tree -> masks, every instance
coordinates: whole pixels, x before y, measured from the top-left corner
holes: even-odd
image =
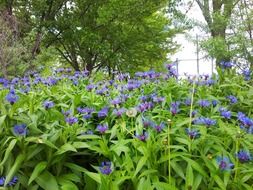
[[[226,40],[227,35],[226,32],[228,28],[232,13],[239,0],[196,0],[197,3],[201,10],[206,22],[212,38],[213,39],[209,40],[207,44],[202,47],[206,47],[206,50],[208,50],[210,54],[216,58],[216,64],[218,67],[222,60],[223,61],[228,61],[231,59],[231,55],[229,52],[229,48],[228,44]],[[224,55],[220,54],[220,47],[223,47]]]

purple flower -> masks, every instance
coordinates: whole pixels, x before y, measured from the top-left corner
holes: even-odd
[[[249,152],[244,150],[240,150],[236,155],[239,160],[241,163],[245,163],[251,161],[252,159],[252,158]]]
[[[234,63],[229,61],[222,61],[220,64],[223,69],[229,69],[233,67]]]
[[[16,102],[17,102],[19,98],[18,94],[17,96],[15,92],[12,88],[9,93],[9,94],[6,95],[6,100],[12,105]]]
[[[202,120],[203,124],[207,126],[208,127],[212,126],[216,124],[216,120],[215,120],[208,118],[202,118]]]
[[[120,105],[122,102],[120,98],[116,98],[110,101],[112,102],[109,102],[113,105]]]
[[[209,107],[210,106],[210,102],[207,100],[206,100],[202,99],[204,100],[199,100],[198,102],[199,106],[204,107]]]
[[[195,117],[198,112],[196,111],[198,110],[193,110],[191,114],[192,117]]]
[[[199,137],[200,135],[199,131],[195,129],[186,128],[185,130],[190,139],[195,139]]]
[[[152,98],[153,102],[157,103],[161,103],[165,101],[165,97],[161,97],[155,96]]]
[[[103,118],[107,116],[108,114],[109,108],[107,107],[105,107],[98,112],[98,116],[99,118]]]
[[[115,115],[117,117],[121,117],[126,111],[126,109],[125,108],[122,108],[118,109],[114,109],[113,111],[113,115]]]
[[[78,118],[71,116],[69,118],[68,116],[65,120],[69,125],[73,125],[73,124],[78,122]]]
[[[137,136],[135,137],[142,141],[146,141],[146,140],[148,137],[148,133],[146,132],[141,133],[143,134],[138,134],[134,135]]]
[[[47,101],[44,101],[43,105],[45,109],[48,109],[53,107],[54,106],[54,102],[46,100]]]
[[[227,96],[227,98],[230,102],[230,104],[236,104],[238,101],[236,97],[232,95],[228,95],[230,96]]]
[[[230,110],[229,112],[226,108],[222,108],[222,106],[219,110],[221,116],[226,119],[231,119],[232,114]]]
[[[62,114],[66,117],[70,115],[71,114],[71,110],[67,110],[67,111],[62,110]]]
[[[217,106],[218,102],[217,100],[212,100],[212,104],[214,107]]]
[[[109,175],[112,171],[111,166],[112,165],[111,162],[105,161],[103,162],[102,162],[100,167],[99,168],[100,172],[105,175]]]
[[[242,73],[244,76],[244,80],[246,80],[247,81],[251,79],[251,73],[250,69],[245,69],[245,71],[244,69]]]
[[[178,101],[174,102],[171,103],[170,112],[174,115],[175,115],[180,111],[179,108],[180,102]]]
[[[13,186],[17,183],[18,179],[18,177],[16,176],[14,176],[11,181],[6,185],[11,186]],[[6,178],[2,176],[1,178],[0,176],[0,187],[4,186],[4,185]]]
[[[165,126],[166,125],[162,122],[163,123],[153,125],[153,127],[158,133],[162,131]]]
[[[186,106],[190,106],[191,104],[191,98],[187,98],[184,102]]]
[[[99,124],[96,129],[98,131],[102,134],[103,134],[108,130],[108,126],[105,124]]]
[[[93,91],[91,90],[95,89],[96,86],[94,84],[90,84],[86,86],[86,90],[89,91]]]
[[[139,112],[144,112],[144,111],[152,109],[154,106],[152,102],[143,102],[145,103],[140,103],[137,108]]]
[[[13,131],[16,136],[25,136],[29,133],[28,132],[26,124],[18,124],[20,125],[16,125],[13,127]]]
[[[153,127],[155,126],[155,123],[152,121],[146,118],[144,118],[142,119],[143,125],[144,128]]]
[[[218,156],[216,160],[220,170],[222,171],[226,171],[232,169],[234,166],[234,164],[229,161],[231,160],[227,157],[222,156]]]

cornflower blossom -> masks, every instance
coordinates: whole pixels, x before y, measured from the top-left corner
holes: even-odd
[[[220,170],[222,171],[226,171],[231,170],[234,166],[233,162],[232,164],[229,158],[224,156],[218,156],[216,160]]]
[[[250,155],[249,151],[244,150],[240,150],[236,155],[238,159],[241,163],[244,163],[248,162],[252,160],[251,153]]]
[[[13,131],[16,136],[25,136],[29,133],[28,132],[26,124],[17,124],[19,125],[15,125],[13,128]]]
[[[230,110],[229,112],[226,108],[220,107],[222,108],[219,108],[220,115],[224,118],[227,119],[231,119],[232,114]]]
[[[48,109],[53,107],[54,106],[54,102],[46,100],[47,101],[44,101],[43,105],[45,109]]]
[[[210,102],[207,100],[199,100],[198,102],[199,106],[204,108],[205,107],[209,107],[210,106]]]
[[[98,131],[102,134],[104,134],[108,129],[108,125],[106,124],[99,124],[96,129]]]
[[[143,134],[138,134],[136,133],[135,137],[141,141],[146,141],[146,140],[148,137],[148,133],[146,132],[141,133]]]
[[[122,108],[118,109],[114,109],[113,111],[113,115],[115,115],[117,117],[121,117],[126,111],[126,109],[125,108]]]
[[[78,122],[78,118],[71,116],[69,117],[68,117],[64,120],[70,125],[72,125]]]
[[[195,129],[186,128],[185,130],[190,139],[195,139],[199,137],[200,135],[199,131]]]
[[[108,174],[112,173],[112,167],[111,169],[112,163],[111,162],[105,161],[103,162],[102,162],[99,168],[100,172],[105,175],[110,175]]]
[[[230,104],[236,104],[238,101],[236,97],[232,95],[228,95],[230,96],[227,96],[227,98],[230,102]]]
[[[99,110],[97,114],[99,118],[104,118],[108,115],[109,109],[108,107],[106,107],[102,108],[100,111]]]
[[[159,124],[154,124],[153,127],[155,131],[156,129],[156,133],[157,131],[158,133],[162,131],[164,129],[165,125],[163,122]]]
[[[178,101],[174,102],[171,103],[170,112],[174,115],[175,115],[180,111],[179,106],[180,106],[180,102]]]
[[[12,105],[19,100],[19,96],[17,95],[16,94],[14,89],[11,89],[9,93],[9,94],[6,95],[6,100]]]
[[[230,61],[222,61],[220,64],[223,69],[229,69],[233,67],[234,63]]]
[[[11,181],[6,185],[9,186],[14,186],[18,181],[18,177],[16,176],[14,176]],[[7,177],[2,177],[4,176],[0,177],[0,187],[4,186],[6,178]]]

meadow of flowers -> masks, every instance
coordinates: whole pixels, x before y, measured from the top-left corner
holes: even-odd
[[[253,118],[252,114],[253,90],[249,72],[243,72],[244,76],[236,74],[234,70],[225,65],[220,76],[189,76],[184,79],[178,79],[173,65],[167,65],[167,72],[159,73],[153,71],[139,72],[130,78],[128,74],[117,74],[114,80],[105,80],[103,74],[98,74],[91,77],[87,72],[73,72],[69,69],[58,69],[50,77],[43,77],[37,73],[32,73],[22,78],[15,78],[11,80],[1,79],[0,107],[0,189],[59,190],[97,189],[102,190],[184,190],[229,189],[234,190],[253,189],[253,167],[252,163],[253,141]]]

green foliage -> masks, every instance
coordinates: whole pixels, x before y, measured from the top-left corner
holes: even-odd
[[[0,91],[1,110],[0,125],[0,176],[6,176],[5,186],[14,176],[18,176],[18,182],[13,189],[55,189],[63,190],[72,189],[113,189],[117,190],[136,189],[164,190],[169,189],[232,189],[252,189],[252,162],[241,163],[235,155],[241,149],[252,151],[252,135],[239,127],[240,123],[235,115],[240,111],[252,118],[252,108],[253,89],[250,83],[243,81],[241,76],[236,76],[231,70],[222,72],[226,76],[212,85],[202,85],[206,80],[201,79],[196,83],[192,84],[185,80],[179,82],[173,78],[165,79],[162,73],[159,78],[145,80],[138,78],[135,83],[142,82],[141,87],[131,90],[123,90],[134,81],[130,81],[116,79],[111,86],[109,81],[97,81],[101,76],[91,78],[71,75],[51,76],[51,79],[61,78],[56,84],[51,86],[40,83],[34,83],[34,79],[30,78],[31,90],[27,93],[22,92],[23,86],[21,80],[16,86],[16,93],[20,98],[12,106],[5,98],[8,93],[7,88]],[[120,107],[129,110],[140,106],[143,95],[147,95],[154,106],[144,112],[138,111],[136,116],[128,112],[119,117],[114,114],[113,110]],[[219,156],[227,156],[235,166],[223,172],[215,159]],[[216,125],[208,127],[203,124],[197,124],[191,122],[200,117],[207,117],[217,120]],[[95,110],[90,119],[85,119],[82,114],[77,111],[78,107],[91,107]],[[201,99],[215,100],[219,101],[218,106],[200,107],[197,101]],[[17,124],[26,124],[28,131],[27,135],[17,135],[13,128]],[[130,98],[115,106],[111,104],[111,100],[120,95],[129,95]],[[62,111],[70,110],[70,115],[77,118],[78,122],[72,124],[68,123]],[[109,176],[103,173],[100,166],[103,161],[111,161]],[[219,107],[226,107],[232,114],[231,119],[226,119],[220,115]],[[197,129],[200,133],[200,137],[192,138],[185,132],[186,128]],[[171,110],[171,103],[181,100],[180,110],[175,115]],[[105,105],[109,107],[108,115],[104,118],[98,117],[98,113]],[[101,134],[96,128],[98,124],[108,124],[108,130]],[[237,97],[238,103],[231,104],[226,97],[231,94]],[[45,100],[54,101],[54,106],[47,109],[42,105]],[[105,87],[109,89],[107,95],[98,95],[97,91]],[[146,127],[143,118],[151,120],[157,124]],[[137,135],[145,132],[149,133],[147,138],[140,140]],[[150,97],[164,97],[164,101],[157,103]],[[191,118],[188,114],[193,110],[198,110],[197,116]],[[94,84],[97,88],[90,91],[86,89],[88,84]],[[192,106],[182,103],[187,99],[192,97]],[[164,124],[161,130],[156,130],[155,125]],[[78,81],[73,83],[70,79]],[[87,133],[92,130],[93,134]]]

